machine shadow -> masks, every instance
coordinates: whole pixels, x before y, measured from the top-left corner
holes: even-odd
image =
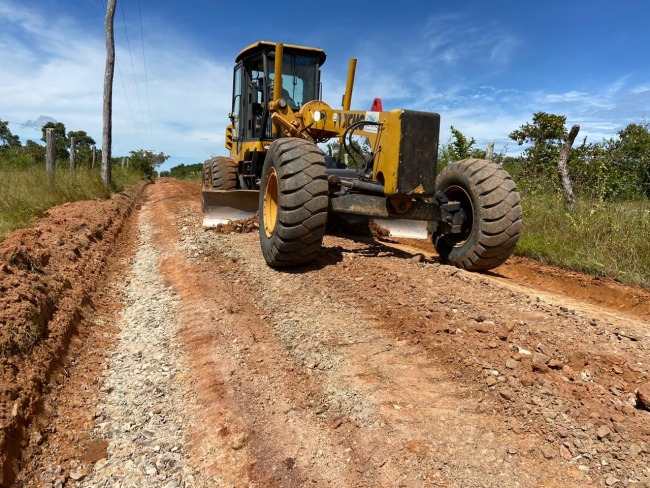
[[[340,245],[328,246],[324,245],[321,250],[318,259],[314,262],[304,266],[294,268],[278,269],[278,271],[289,274],[302,274],[320,270],[337,264],[343,261],[345,254],[351,254],[370,259],[375,258],[383,258],[388,257],[411,261],[416,260],[421,263],[434,264],[439,264],[438,258],[428,258],[422,253],[414,253],[394,248],[384,244],[382,241],[393,242],[388,239],[379,240],[374,237],[346,235],[342,234],[336,234],[337,237],[343,237],[358,244],[365,244],[364,248],[347,248]]]

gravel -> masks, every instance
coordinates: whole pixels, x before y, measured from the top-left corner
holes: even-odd
[[[95,463],[89,475],[75,483],[78,487],[181,487],[197,485],[193,471],[189,464],[185,438],[189,427],[187,423],[188,415],[184,408],[187,393],[175,378],[185,370],[181,343],[175,340],[179,325],[175,317],[177,299],[174,292],[164,285],[157,272],[160,256],[152,241],[154,230],[140,215],[140,243],[133,265],[132,273],[126,285],[127,302],[119,326],[121,331],[103,378],[102,397],[96,411],[96,435],[109,441],[107,458]]]

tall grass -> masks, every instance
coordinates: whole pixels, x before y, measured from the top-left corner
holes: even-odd
[[[43,167],[37,167],[19,168],[0,165],[0,242],[10,232],[16,229],[29,226],[34,217],[42,216],[47,209],[66,202],[99,198],[104,199],[110,197],[112,192],[120,191],[126,186],[134,183],[142,179],[142,174],[129,170],[123,170],[119,167],[113,167],[113,176],[114,186],[110,189],[106,188],[102,183],[99,171],[86,168],[79,168],[73,176],[67,167],[58,168],[52,181],[47,178]]]
[[[587,197],[578,197],[574,210],[569,212],[566,208],[560,195],[552,191],[524,191],[522,193],[522,203],[524,214],[524,230],[517,246],[517,253],[548,263],[593,274],[611,277],[621,282],[650,286],[650,200],[644,199],[629,201],[601,201]]]

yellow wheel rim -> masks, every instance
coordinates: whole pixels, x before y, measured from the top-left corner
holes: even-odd
[[[270,238],[274,231],[277,219],[278,207],[278,180],[276,171],[273,167],[268,171],[266,186],[264,192],[264,204],[263,209],[264,225],[264,229],[267,237]]]

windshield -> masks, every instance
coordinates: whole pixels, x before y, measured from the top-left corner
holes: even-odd
[[[283,56],[282,91],[282,97],[286,99],[289,105],[293,109],[299,109],[306,103],[313,100],[318,99],[318,60],[316,57],[293,54],[286,54]],[[271,62],[270,75],[271,83],[275,79],[273,71],[274,67]]]

